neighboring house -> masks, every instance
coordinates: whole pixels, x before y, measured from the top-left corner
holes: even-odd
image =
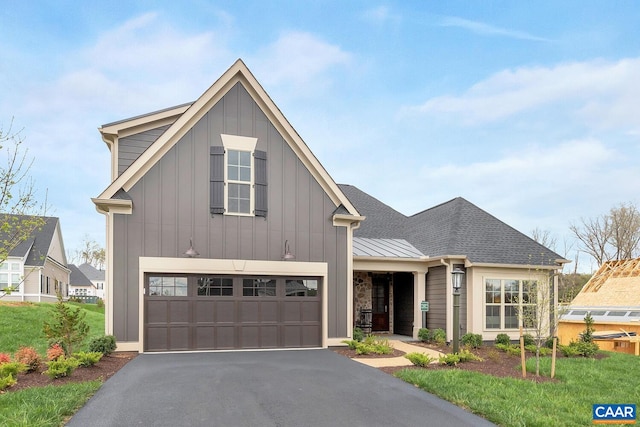
[[[97,290],[95,285],[78,267],[73,264],[69,264],[68,267],[71,271],[70,276],[69,289],[68,296],[96,296]]]
[[[58,292],[64,297],[68,292],[68,286],[70,279],[70,271],[67,267],[67,262],[59,219],[55,217],[44,217],[44,225],[34,231],[32,236],[18,244],[9,254],[6,260],[0,264],[0,296],[2,290],[10,286],[18,289],[8,294],[3,296],[2,301],[9,301],[56,302]]]
[[[631,345],[635,340],[629,340],[629,335],[640,335],[640,258],[625,260],[617,260],[605,262],[563,311],[559,325],[559,341],[563,344],[578,340],[580,335],[586,328],[584,319],[589,312],[594,322],[595,337],[612,338],[606,342],[597,342],[602,349],[613,350],[638,354],[637,344]]]
[[[514,305],[528,281],[551,274],[567,261],[461,198],[408,218],[355,188],[336,184],[240,59],[195,102],[104,125],[99,129],[111,152],[111,185],[92,201],[107,220],[106,333],[116,335],[119,350],[149,351],[321,347],[336,345],[351,337],[362,308],[373,310],[373,330],[416,336],[421,324],[420,302],[426,299],[431,303],[426,325],[431,328],[443,327],[451,337],[452,325],[451,269],[458,265],[466,269],[466,285],[462,296],[463,330],[481,333],[488,340],[501,331],[517,336]]]
[[[87,263],[84,263],[77,267],[91,282],[95,288],[95,295],[99,298],[104,299],[105,293],[104,289],[105,283],[105,270],[99,270],[92,265]]]

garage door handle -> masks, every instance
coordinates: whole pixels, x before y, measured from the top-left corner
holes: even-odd
[[[389,306],[385,305],[385,314],[388,310],[388,307]]]

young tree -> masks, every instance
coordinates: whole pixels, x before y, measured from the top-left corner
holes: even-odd
[[[75,262],[82,264],[86,263],[92,265],[101,271],[104,267],[105,259],[105,250],[94,240],[85,234],[81,243],[81,247],[75,251],[74,255],[70,258]]]
[[[50,320],[44,322],[43,327],[43,331],[45,335],[49,340],[50,345],[57,343],[61,344],[67,356],[73,354],[74,347],[82,343],[89,333],[89,327],[85,319],[87,313],[79,308],[73,308],[62,300],[62,296],[58,292],[58,301],[54,306],[52,315]]]
[[[0,126],[0,157],[4,157],[4,161],[0,166],[0,264],[5,261],[12,251],[19,245],[31,237],[37,229],[41,228],[45,222],[44,216],[47,210],[46,197],[43,203],[39,202],[36,193],[33,180],[29,177],[29,172],[34,159],[28,158],[28,149],[24,148],[24,140],[19,131],[13,132],[13,123],[12,121],[6,131]],[[9,292],[13,289],[6,289],[5,293]],[[5,295],[0,293],[0,297]]]

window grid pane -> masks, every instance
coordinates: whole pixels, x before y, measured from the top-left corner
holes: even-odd
[[[243,296],[276,297],[276,279],[243,279]]]
[[[286,286],[285,295],[288,296],[313,297],[317,296],[318,280],[305,280],[299,279],[301,280],[286,280]]]

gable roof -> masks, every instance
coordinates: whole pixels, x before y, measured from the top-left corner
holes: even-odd
[[[43,226],[35,230],[32,236],[22,241],[10,251],[9,256],[16,257],[25,258],[25,265],[30,266],[43,266],[49,253],[57,228],[58,230],[59,220],[57,217],[42,217],[45,221]],[[19,215],[3,214],[3,221],[7,221],[7,217],[11,217],[14,220],[20,222],[33,217],[25,215]],[[66,263],[66,259],[54,261]]]
[[[635,259],[623,260],[617,260],[605,262],[584,286],[572,301],[570,306],[589,307],[623,307],[640,306],[640,258]]]
[[[449,256],[464,256],[473,263],[520,265],[555,265],[559,262],[566,262],[561,256],[547,248],[461,197],[456,198],[409,217],[402,214],[356,187],[340,184],[343,191],[366,219],[354,233],[356,237],[405,239],[424,255],[434,258]]]
[[[92,264],[84,263],[77,267],[89,280],[104,281],[105,279],[105,271],[96,269]]]
[[[67,266],[70,270],[70,286],[91,286],[96,287],[91,281],[76,265],[72,264],[68,264]]]
[[[130,201],[112,199],[119,190],[129,191],[169,150],[236,84],[240,82],[321,186],[336,206],[343,205],[350,215],[359,216],[358,212],[327,172],[243,62],[239,58],[218,80],[193,103],[155,113],[157,115],[165,115],[173,120],[175,114],[184,109],[166,131],[145,151],[93,201],[102,210],[109,210],[110,205],[116,204],[120,207],[130,206]],[[100,128],[101,133],[112,132],[119,126],[124,126],[125,120]],[[149,117],[144,115],[131,119],[141,127]]]

